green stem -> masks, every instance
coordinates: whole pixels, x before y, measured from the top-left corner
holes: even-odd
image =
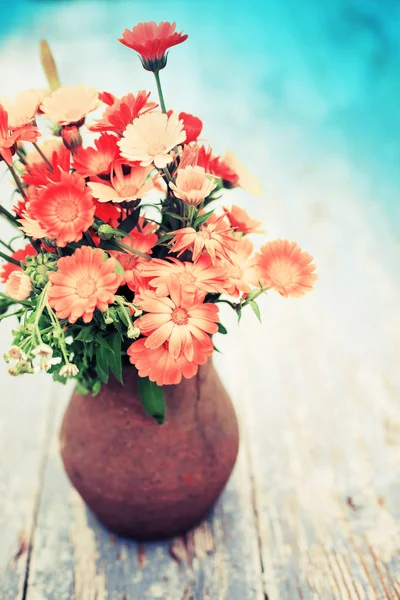
[[[45,162],[46,162],[51,172],[53,171],[53,168],[51,163],[40,148],[36,142],[33,142],[33,145],[43,160]]]
[[[124,249],[129,253],[137,255],[148,260],[151,260],[151,256],[150,256],[139,251],[127,245],[120,241],[116,242],[116,244],[122,249]]]
[[[267,287],[265,288],[260,288],[257,293],[253,294],[249,300],[245,300],[241,305],[241,309],[242,308],[248,305],[252,301],[253,301],[270,288]]]
[[[163,113],[167,113],[163,95],[160,78],[159,71],[155,71],[154,74],[156,80],[158,95],[159,95],[160,105]]]
[[[11,173],[14,180],[21,195],[26,199],[26,195],[21,182],[13,166],[7,163],[7,165]]]
[[[21,266],[19,261],[16,260],[0,251],[0,257],[9,262],[14,264],[15,265],[19,267]]]
[[[13,250],[11,246],[0,239],[0,244],[6,248],[8,250],[12,252],[13,252]]]
[[[27,165],[28,164],[26,160],[26,156],[25,155],[21,150],[17,149],[17,153],[20,161],[25,165]]]
[[[88,243],[91,247],[95,247],[95,245],[93,239],[88,231],[86,231],[85,233],[84,231],[84,236],[88,242]]]
[[[0,214],[4,216],[6,218],[14,225],[18,227],[20,226],[20,225],[16,217],[13,215],[6,209],[2,206],[0,204]]]

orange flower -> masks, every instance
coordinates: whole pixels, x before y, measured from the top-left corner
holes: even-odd
[[[157,25],[154,21],[137,24],[132,30],[125,29],[119,41],[126,46],[136,51],[140,56],[144,69],[156,72],[165,67],[167,62],[167,50],[176,45],[180,44],[186,40],[188,36],[182,32],[176,32],[176,23],[162,22]]]
[[[139,255],[127,252],[111,251],[112,255],[117,259],[124,269],[124,278],[122,284],[126,284],[133,291],[137,293],[141,291],[145,286],[145,282],[141,270],[142,263],[149,261]],[[121,242],[131,248],[144,254],[151,254],[152,249],[158,240],[157,234],[151,232],[149,228],[145,231],[140,232],[135,228],[128,237],[122,238]]]
[[[186,292],[175,275],[171,275],[167,283],[169,296],[159,298],[154,291],[144,291],[139,306],[146,314],[136,321],[141,332],[148,336],[145,342],[145,346],[150,349],[157,349],[167,341],[169,345],[168,351],[175,360],[184,355],[189,362],[195,361],[195,348],[194,339],[198,341],[204,351],[212,353],[213,345],[210,335],[218,332],[218,308],[215,304],[203,303],[204,296]]]
[[[14,130],[18,128],[32,123],[36,116],[40,104],[44,96],[43,91],[33,90],[27,90],[17,94],[14,101],[11,100],[7,97],[0,98],[0,102],[8,114],[8,125],[10,130]]]
[[[124,132],[123,137],[118,143],[121,151],[121,155],[131,161],[135,161],[140,162],[142,166],[147,166],[153,163],[158,168],[163,168],[174,159],[169,153],[175,146],[184,142],[186,135],[183,129],[183,123],[176,114],[172,114],[169,118],[166,114],[159,112],[150,112],[139,117],[129,124]]]
[[[193,261],[196,262],[203,251],[210,256],[214,265],[217,259],[223,259],[230,260],[229,251],[234,249],[236,241],[232,236],[233,230],[229,227],[224,227],[223,222],[224,216],[221,216],[212,223],[207,222],[201,226],[200,232],[190,227],[183,228],[179,230],[173,231],[174,237],[171,241],[172,247],[171,252],[178,253],[178,257],[187,250],[193,251]]]
[[[208,256],[202,254],[196,263],[188,262],[183,262],[174,258],[169,258],[168,260],[156,259],[145,262],[141,265],[141,272],[144,277],[149,279],[149,285],[156,289],[157,296],[163,296],[168,295],[168,279],[173,274],[177,277],[180,283],[187,292],[218,293],[224,292],[224,286],[226,267],[215,267]]]
[[[103,174],[109,174],[112,163],[119,157],[119,149],[117,145],[117,139],[114,135],[104,134],[94,142],[95,147],[84,148],[80,147],[75,153],[73,157],[73,167],[82,177],[92,177]]]
[[[251,218],[249,216],[245,210],[237,206],[233,205],[230,209],[226,208],[223,208],[225,214],[229,220],[231,227],[235,229],[236,232],[240,232],[244,235],[252,233],[266,233],[258,228],[262,225],[262,222]]]
[[[154,179],[148,176],[153,169],[151,166],[147,167],[136,166],[132,167],[129,174],[124,175],[121,162],[115,162],[111,174],[111,184],[92,182],[88,183],[94,197],[98,199],[100,203],[109,202],[114,202],[118,203],[128,201],[132,201],[143,198],[154,186]]]
[[[32,292],[33,287],[30,279],[28,275],[21,271],[15,270],[9,276],[6,283],[6,294],[14,300],[18,301],[22,301],[28,298]]]
[[[182,200],[187,204],[191,206],[197,206],[203,202],[206,197],[208,197],[215,188],[217,184],[208,177],[206,176],[204,168],[197,166],[189,166],[178,170],[176,178],[176,184],[172,183],[169,184],[174,193],[174,195]]]
[[[36,142],[40,134],[38,131],[36,126],[29,125],[18,127],[11,134],[8,121],[8,114],[0,103],[0,157],[7,162],[7,164],[12,165],[12,157],[15,151],[13,148],[18,141],[25,141]]]
[[[279,292],[283,297],[301,297],[308,291],[312,291],[314,283],[318,277],[314,272],[317,267],[312,263],[313,257],[301,249],[295,242],[279,239],[268,243],[261,247],[260,252],[256,254],[255,266],[258,278],[262,286],[272,288]]]
[[[166,385],[178,384],[182,381],[182,377],[189,379],[196,375],[199,364],[205,364],[212,353],[213,348],[209,348],[205,349],[195,338],[193,339],[194,353],[194,359],[191,363],[184,355],[175,360],[169,351],[168,341],[155,349],[150,349],[146,347],[146,339],[143,338],[133,343],[127,350],[130,362],[136,366],[140,377],[149,377],[150,380],[161,386]]]
[[[44,116],[62,125],[78,124],[91,112],[97,109],[100,104],[97,91],[93,88],[86,88],[83,84],[79,84],[73,87],[69,86],[62,86],[53,91],[51,95],[42,101],[41,108]]]
[[[115,98],[113,102],[106,108],[101,118],[88,128],[92,131],[99,131],[104,132],[109,131],[114,132],[121,136],[128,125],[132,123],[134,119],[154,109],[158,106],[155,102],[149,101],[150,92],[140,90],[135,97],[131,92],[120,99]]]
[[[236,297],[250,292],[251,285],[257,285],[257,277],[250,258],[253,252],[253,244],[249,238],[241,238],[235,245],[234,251],[229,252],[230,262],[224,262],[226,270],[225,277],[225,291],[231,296]]]
[[[91,321],[96,308],[103,312],[115,301],[115,294],[121,283],[122,276],[116,273],[117,263],[113,258],[107,258],[102,250],[86,246],[77,249],[73,255],[58,259],[58,271],[48,275],[51,283],[48,296],[50,306],[55,309],[57,316],[61,319],[68,319],[70,323],[75,323],[81,316],[86,324]]]
[[[91,194],[85,184],[85,180],[78,175],[61,172],[59,182],[50,182],[47,186],[34,191],[30,197],[27,209],[27,216],[32,219],[36,219],[41,227],[45,230],[47,237],[56,239],[57,245],[64,248],[69,242],[76,242],[82,239],[83,232],[87,231],[92,224],[95,210],[95,204]]]
[[[31,244],[27,244],[24,248],[18,250],[12,254],[11,253],[11,258],[19,262],[26,263],[26,256],[35,256],[37,253],[35,249]],[[6,262],[2,267],[0,271],[0,280],[4,283],[6,282],[10,274],[14,271],[22,271],[21,267],[14,264],[15,263]]]

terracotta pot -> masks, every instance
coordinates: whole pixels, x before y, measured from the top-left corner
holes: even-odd
[[[199,370],[198,376],[174,386],[166,386],[167,417],[165,424],[160,426],[144,413],[137,391],[137,371],[133,366],[125,368],[123,387],[115,379],[105,386],[97,397],[73,395],[64,417],[61,432],[61,454],[69,478],[84,500],[101,521],[115,533],[141,540],[168,537],[183,533],[200,522],[218,498],[232,471],[238,451],[238,427],[233,405],[213,366],[210,362]]]

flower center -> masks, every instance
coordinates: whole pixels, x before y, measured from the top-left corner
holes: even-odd
[[[38,265],[36,268],[36,272],[39,274],[46,274],[48,270],[48,267],[46,265],[42,264],[43,265]]]
[[[211,239],[212,235],[211,231],[203,230],[199,232],[198,231],[198,235],[204,239]]]
[[[172,313],[172,320],[175,324],[180,325],[186,325],[188,322],[188,314],[186,310],[182,308],[176,308]]]
[[[138,190],[135,186],[129,185],[123,185],[118,191],[120,197],[128,198],[132,198],[136,197]]]
[[[75,201],[66,197],[61,198],[56,205],[55,210],[57,216],[60,221],[64,223],[67,223],[75,220],[79,214],[78,205]]]
[[[89,277],[85,277],[77,281],[76,286],[76,292],[79,297],[86,299],[93,295],[96,292],[97,288],[95,281]]]
[[[159,154],[163,154],[166,150],[166,146],[167,145],[155,142],[153,144],[149,144],[148,149],[148,154],[152,156],[155,156]]]
[[[295,280],[297,274],[297,269],[293,268],[294,266],[290,264],[278,263],[271,265],[270,270],[270,274],[271,278],[281,285],[287,285],[291,283]]]
[[[179,280],[182,284],[189,283],[193,283],[197,280],[196,279],[193,274],[187,271],[185,271],[178,276]]]
[[[229,276],[233,279],[242,279],[243,271],[243,269],[238,265],[233,265],[229,270]]]

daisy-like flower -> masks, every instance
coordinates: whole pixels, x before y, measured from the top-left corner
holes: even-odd
[[[63,377],[75,377],[79,372],[79,370],[77,366],[71,363],[69,363],[65,365],[60,369],[59,375]]]
[[[33,287],[30,278],[26,274],[21,271],[16,270],[11,272],[6,282],[6,294],[11,298],[17,301],[22,301],[28,298],[32,292]]]
[[[168,295],[168,280],[173,273],[187,292],[215,293],[221,293],[226,290],[224,285],[225,281],[226,267],[215,267],[208,256],[202,254],[196,263],[188,262],[183,262],[174,258],[169,258],[168,260],[158,259],[153,259],[142,264],[140,268],[142,275],[149,279],[149,283],[150,287],[155,288],[157,296],[163,296]]]
[[[225,187],[233,187],[238,185],[239,177],[237,173],[232,168],[222,157],[213,154],[211,147],[207,149],[203,146],[198,148],[196,164],[203,167],[207,173],[219,178],[223,181]]]
[[[83,84],[79,84],[73,87],[67,86],[62,86],[58,88],[48,97],[42,101],[41,108],[44,116],[56,122],[60,125],[83,124],[81,123],[88,114],[97,109],[100,105],[97,91],[93,88],[86,88]]]
[[[279,239],[267,243],[261,247],[260,252],[256,254],[255,265],[257,276],[262,286],[272,288],[279,292],[283,297],[301,297],[307,292],[312,290],[314,284],[318,277],[314,272],[317,267],[312,263],[313,257],[309,254],[301,249],[296,243],[285,240]]]
[[[257,284],[257,276],[254,269],[251,258],[254,248],[250,238],[243,238],[238,240],[233,251],[229,252],[230,262],[224,262],[225,269],[225,290],[228,295],[235,297],[240,296],[244,293],[246,294],[250,292],[251,286]]]
[[[139,55],[145,69],[151,71],[156,72],[164,68],[167,62],[167,50],[172,47],[182,43],[186,40],[188,36],[182,32],[176,32],[176,23],[162,22],[157,24],[154,21],[137,24],[132,30],[125,29],[119,41],[126,46],[136,51]]]
[[[80,147],[75,153],[73,157],[73,167],[82,177],[94,177],[103,174],[109,174],[112,164],[119,156],[119,149],[117,145],[117,139],[114,135],[108,134],[102,134],[94,143],[95,147],[84,148]]]
[[[210,351],[213,345],[210,335],[218,332],[218,308],[215,304],[203,302],[204,294],[200,295],[186,292],[176,276],[172,275],[167,282],[169,296],[158,297],[154,291],[144,291],[139,302],[140,308],[146,313],[135,322],[146,337],[145,346],[150,349],[156,349],[168,342],[168,351],[175,360],[184,355],[189,362],[195,361],[195,347],[193,340],[197,340],[205,351]]]
[[[244,209],[234,205],[229,209],[224,207],[223,209],[225,214],[229,221],[232,228],[234,228],[236,232],[242,233],[244,235],[254,233],[266,233],[258,228],[262,225],[262,222],[251,218]]]
[[[250,193],[255,196],[259,196],[262,191],[261,184],[250,172],[241,162],[233,152],[228,150],[222,160],[224,164],[228,166],[236,174],[238,178],[237,185]]]
[[[189,379],[196,375],[198,371],[198,366],[206,363],[213,350],[209,346],[205,347],[193,337],[194,356],[194,360],[190,361],[184,356],[174,359],[169,350],[169,344],[166,342],[156,349],[150,349],[146,347],[146,339],[143,338],[133,343],[128,349],[127,352],[130,362],[136,366],[140,377],[148,377],[151,381],[155,382],[160,386],[165,385],[178,384],[182,381],[182,377]]]
[[[21,263],[26,264],[26,258],[29,256],[35,256],[37,253],[35,249],[31,244],[27,244],[24,248],[18,250],[12,254],[11,253],[11,258],[18,262],[23,262]],[[0,271],[0,280],[5,284],[9,276],[13,271],[22,271],[22,268],[10,262],[6,262],[2,267]]]
[[[154,109],[158,106],[155,102],[149,101],[150,93],[144,90],[140,90],[135,96],[131,92],[120,99],[115,98],[113,102],[106,108],[101,118],[97,120],[94,124],[88,128],[92,131],[108,132],[107,131],[116,133],[121,136],[128,125],[132,123],[134,119]]]
[[[49,278],[51,284],[48,294],[49,303],[60,319],[68,319],[70,323],[75,323],[80,316],[85,323],[91,322],[96,307],[103,313],[115,300],[115,294],[121,284],[122,276],[116,273],[117,263],[113,258],[106,258],[104,252],[100,249],[95,249],[88,246],[84,246],[77,249],[73,255],[59,259],[57,272],[50,273]]]
[[[197,166],[188,166],[182,169],[178,169],[176,179],[176,183],[170,183],[169,185],[176,197],[181,199],[187,204],[191,206],[197,206],[203,202],[206,197],[208,197],[215,188],[217,184],[206,175],[204,168]]]
[[[193,260],[195,263],[203,252],[209,255],[214,265],[218,259],[223,259],[230,260],[229,251],[234,250],[234,246],[237,241],[233,236],[233,230],[229,227],[225,227],[223,222],[224,214],[213,222],[207,222],[201,225],[200,232],[190,227],[180,229],[172,232],[174,236],[170,243],[172,246],[171,252],[178,253],[178,257],[187,250],[193,251]]]
[[[112,255],[117,259],[124,269],[124,275],[121,286],[125,284],[133,291],[137,293],[141,291],[145,286],[145,281],[141,269],[141,264],[148,261],[137,254],[127,252],[111,251]],[[135,228],[128,237],[122,238],[122,243],[131,248],[144,254],[148,255],[152,253],[152,249],[158,240],[158,236],[149,230],[140,232]]]
[[[39,225],[46,233],[46,237],[56,240],[58,246],[65,247],[67,243],[79,241],[92,224],[95,211],[95,205],[90,190],[86,187],[85,180],[77,174],[61,172],[59,181],[50,183],[45,187],[39,188],[30,195],[27,207],[27,217],[37,221]]]
[[[165,168],[174,158],[168,153],[176,146],[184,142],[186,137],[186,134],[183,128],[183,123],[176,114],[172,114],[169,118],[166,114],[159,112],[150,112],[139,117],[132,122],[125,130],[122,138],[118,143],[121,151],[121,155],[131,161],[135,161],[140,162],[142,166],[147,166],[153,163],[158,168]]]
[[[154,167],[150,166],[148,167],[136,166],[132,167],[129,174],[124,175],[122,165],[122,163],[117,161],[112,167],[110,184],[95,182],[87,182],[90,188],[94,197],[101,203],[108,202],[114,202],[118,203],[128,201],[132,201],[143,198],[154,186],[154,179],[148,176]]]
[[[26,125],[19,127],[11,132],[10,129],[8,119],[8,114],[0,103],[0,160],[3,159],[7,164],[12,165],[12,157],[15,151],[15,146],[18,141],[23,141],[36,142],[40,134],[38,131],[36,126]]]
[[[50,139],[38,144],[41,151],[48,160],[51,161],[53,156],[54,152],[58,153],[65,147],[59,137]],[[35,149],[27,153],[25,158],[28,165],[31,166],[35,164],[41,164],[45,162],[39,152]]]
[[[23,91],[16,95],[14,101],[7,97],[0,98],[0,102],[8,114],[8,125],[10,130],[14,130],[19,127],[31,124],[34,120],[39,107],[44,97],[43,92],[36,90],[26,90],[28,91]]]

